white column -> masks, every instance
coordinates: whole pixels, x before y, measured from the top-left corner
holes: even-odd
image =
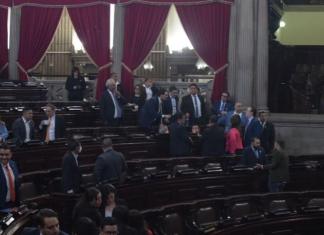
[[[123,52],[124,32],[124,14],[125,10],[124,6],[117,4],[115,5],[114,26],[114,34],[113,43],[112,58],[113,62],[112,66],[111,71],[117,73],[118,77],[120,78],[121,77],[122,63]]]
[[[236,100],[241,102],[247,106],[253,104],[253,95],[254,61],[254,43],[255,45],[254,38],[254,25],[255,21],[254,12],[254,0],[236,0],[237,8],[237,36],[236,71],[236,87],[235,94]]]
[[[237,20],[238,18],[237,13],[238,15],[237,8],[237,3],[234,1],[231,7],[230,29],[229,36],[229,41],[228,56],[229,66],[227,76],[227,84],[228,90],[232,97],[233,98],[235,99],[236,81],[236,70],[237,62],[236,64],[237,52]]]
[[[269,49],[268,38],[269,40],[268,33],[268,5],[267,0],[257,0],[257,9],[258,13],[257,22],[258,22],[257,29],[257,38],[256,69],[256,77],[255,92],[256,96],[255,98],[256,102],[256,106],[258,110],[264,109],[267,110],[268,90],[268,57]]]
[[[20,36],[20,26],[21,12],[21,8],[19,7],[12,7],[11,9],[11,13],[10,18],[11,16],[10,29],[10,39],[9,59],[9,78],[12,80],[18,80],[19,78],[18,72],[18,68],[16,63],[18,59],[19,48]]]

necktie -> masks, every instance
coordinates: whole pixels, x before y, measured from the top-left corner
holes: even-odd
[[[158,112],[160,114],[162,114],[162,102],[159,101],[159,105]]]
[[[16,196],[15,192],[14,179],[12,174],[7,164],[5,167],[9,183],[10,200],[11,202],[15,202]]]
[[[49,143],[50,139],[49,133],[50,131],[51,119],[49,119],[48,126],[47,125],[46,135],[45,142],[48,143]]]
[[[198,106],[197,95],[195,95],[194,98],[194,104],[195,108],[194,106],[195,110],[195,118],[198,118],[199,117]]]

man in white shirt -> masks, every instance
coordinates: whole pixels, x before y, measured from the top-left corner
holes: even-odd
[[[1,145],[0,148],[0,162],[1,160],[0,169],[0,209],[12,208],[18,206],[19,202],[19,175],[17,167],[14,161],[11,160],[12,156],[11,148],[7,145]]]
[[[28,108],[24,108],[22,117],[15,120],[12,126],[12,130],[14,138],[14,141],[18,146],[29,142],[34,139],[34,123],[32,119],[33,117],[33,113],[32,109]]]
[[[153,80],[148,78],[145,78],[144,84],[143,85],[145,93],[146,94],[144,94],[146,98],[144,99],[148,100],[155,96],[157,92],[157,88],[153,86]]]
[[[45,109],[45,114],[46,112],[47,119],[42,120],[39,126],[40,131],[42,132],[43,139],[45,143],[47,143],[55,141],[55,140],[60,138],[64,138],[65,129],[64,124],[64,119],[56,115],[56,108],[53,104],[48,104]]]

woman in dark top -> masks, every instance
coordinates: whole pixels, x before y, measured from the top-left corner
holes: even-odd
[[[102,185],[100,188],[102,195],[102,204],[100,208],[100,211],[102,215],[104,218],[108,217],[112,217],[112,213],[117,204],[116,201],[116,190],[114,186],[110,184],[106,184],[108,185]]]
[[[132,99],[132,103],[136,105],[138,107],[136,111],[140,110],[143,105],[144,105],[145,101],[145,96],[143,94],[142,89],[140,85],[136,85],[134,89],[134,95]]]
[[[72,72],[71,76],[68,77],[66,81],[65,87],[68,92],[68,99],[71,101],[82,101],[84,96],[84,91],[86,87],[86,84],[84,78],[82,77],[80,73],[79,68],[75,67],[74,67],[72,71]]]
[[[102,217],[99,211],[102,202],[101,193],[98,189],[93,187],[86,190],[79,201],[76,205],[73,212],[73,221],[76,222],[79,218],[83,217],[87,217],[91,219],[95,223],[97,227],[100,227],[102,221]]]

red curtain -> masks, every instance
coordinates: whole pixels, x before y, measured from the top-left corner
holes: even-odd
[[[20,73],[20,80],[27,80],[28,78],[27,71],[35,67],[42,58],[46,51],[52,39],[55,32],[61,16],[62,8],[49,8],[33,7],[27,6],[29,7],[22,7],[21,14],[20,41],[19,45],[18,64],[19,69]]]
[[[0,5],[0,78],[7,78],[8,58],[7,39],[7,25],[8,9],[6,8],[2,8]]]
[[[231,4],[227,3],[217,3],[213,3],[193,6],[183,5],[176,6],[180,18],[184,28],[195,50],[204,61],[217,72],[215,77],[212,98],[213,101],[219,98],[221,94],[226,88],[226,76],[227,58],[229,34]]]
[[[96,98],[100,99],[105,87],[105,83],[107,79],[109,74],[110,56],[109,40],[110,22],[109,24],[110,16],[110,5],[95,5],[91,6],[76,8],[69,8],[68,11],[74,27],[85,49],[90,57],[93,61],[99,68],[99,73],[97,79],[97,83]]]
[[[143,61],[149,53],[160,33],[168,13],[170,6],[158,6],[139,4],[133,4],[126,6],[125,12],[124,35],[123,60],[122,83],[123,92],[126,98],[130,98],[133,92],[133,72]]]

